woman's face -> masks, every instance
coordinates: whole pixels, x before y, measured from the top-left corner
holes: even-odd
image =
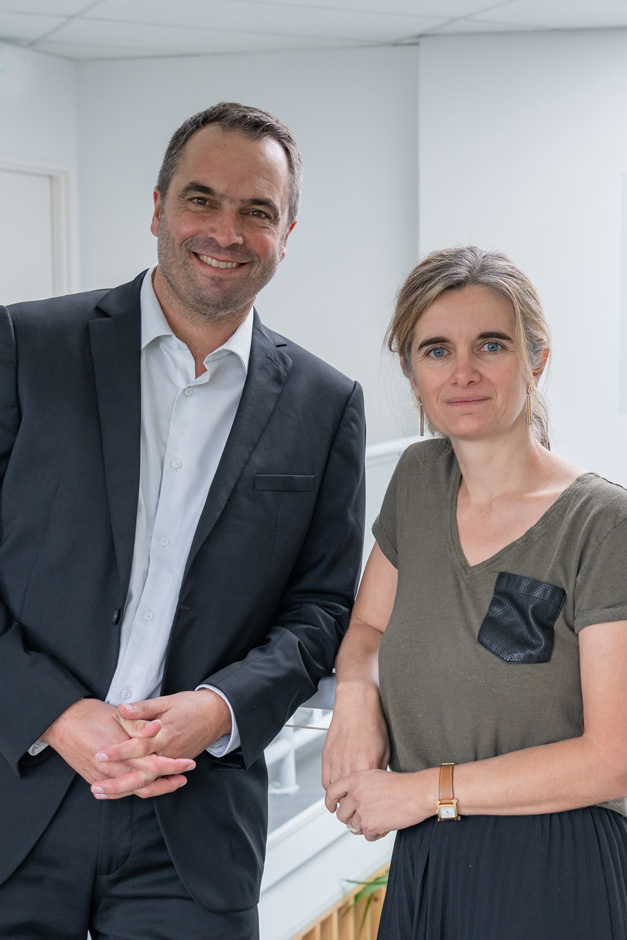
[[[484,286],[473,286],[445,292],[427,309],[417,322],[411,346],[412,386],[421,399],[428,419],[437,430],[454,440],[478,440],[502,435],[519,422],[525,423],[526,382],[514,346],[514,313],[508,301]]]

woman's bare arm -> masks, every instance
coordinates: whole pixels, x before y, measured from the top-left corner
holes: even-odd
[[[378,682],[378,653],[381,636],[387,625],[395,599],[397,578],[397,571],[375,544],[368,561],[354,607],[350,625],[339,652],[336,664],[337,685],[333,717],[323,754],[322,781],[326,789],[330,783],[357,771],[375,768],[386,769],[389,758],[389,747],[387,731],[380,704]]]
[[[584,628],[579,635],[581,677],[584,712],[584,731],[580,737],[517,751],[489,759],[455,766],[454,785],[460,815],[520,815],[563,811],[627,796],[627,620],[593,625]],[[376,838],[392,829],[405,828],[435,814],[438,780],[437,767],[416,773],[398,774],[376,772],[356,773],[337,782],[327,790],[327,806],[331,811],[339,804],[338,817],[342,822],[353,818],[353,825],[363,829],[367,838]]]

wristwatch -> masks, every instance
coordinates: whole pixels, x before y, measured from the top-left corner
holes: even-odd
[[[438,821],[451,820],[460,820],[457,807],[458,801],[454,796],[453,783],[453,772],[454,762],[446,762],[441,764],[439,779],[439,799],[436,800],[437,814]]]

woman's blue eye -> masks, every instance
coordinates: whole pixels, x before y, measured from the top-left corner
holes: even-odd
[[[485,348],[490,352],[498,352],[501,348],[501,344],[495,341],[485,343]]]
[[[442,347],[433,348],[430,352],[433,357],[437,358],[441,358],[445,355],[445,351]]]

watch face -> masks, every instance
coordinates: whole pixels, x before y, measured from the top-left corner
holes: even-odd
[[[439,810],[441,819],[454,819],[456,816],[456,811],[454,806],[450,805],[440,805]]]

